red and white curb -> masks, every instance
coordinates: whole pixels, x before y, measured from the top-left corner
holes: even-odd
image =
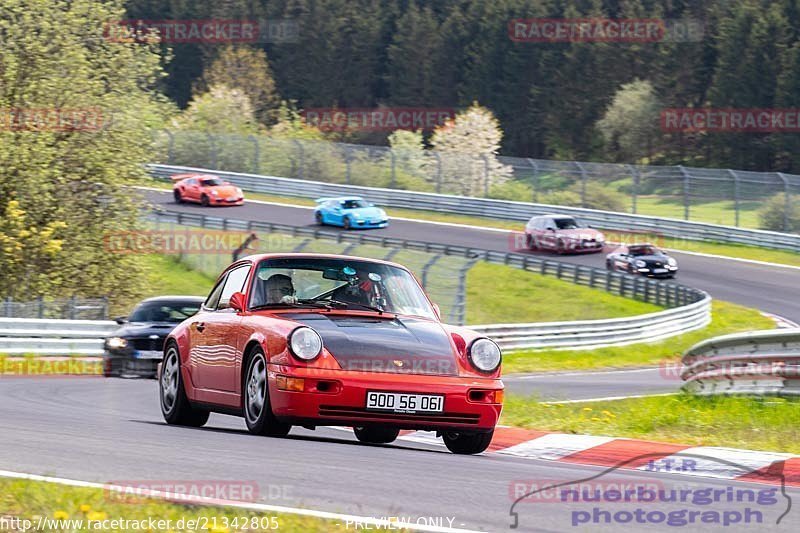
[[[674,474],[746,481],[779,485],[800,486],[800,456],[786,453],[767,452],[708,446],[692,446],[613,437],[556,433],[501,426],[496,428],[494,438],[486,454],[496,454],[521,458],[653,472],[661,474]],[[443,446],[443,442],[431,432],[406,431],[398,437],[400,441]]]

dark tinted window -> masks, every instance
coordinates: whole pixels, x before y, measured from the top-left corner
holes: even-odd
[[[170,302],[149,302],[141,304],[135,308],[129,319],[130,322],[159,322],[178,323],[193,315],[199,310],[200,303],[174,302]]]
[[[224,181],[220,179],[216,178],[213,178],[209,179],[203,179],[202,181],[202,185],[205,186],[219,186],[224,185]]]
[[[576,229],[581,228],[585,226],[575,219],[571,217],[562,217],[560,218],[556,218],[554,219],[557,229],[567,230],[572,229]]]
[[[362,200],[348,200],[341,203],[344,209],[353,209],[366,207],[368,206],[366,202]]]

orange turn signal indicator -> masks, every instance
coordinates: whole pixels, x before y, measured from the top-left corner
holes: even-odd
[[[276,376],[276,385],[279,390],[302,392],[305,386],[304,379],[300,378],[296,378],[280,375]]]

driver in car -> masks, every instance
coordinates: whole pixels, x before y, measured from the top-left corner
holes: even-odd
[[[265,299],[264,303],[268,304],[279,303],[296,303],[295,291],[293,285],[291,277],[284,274],[274,274],[267,279],[264,285]]]

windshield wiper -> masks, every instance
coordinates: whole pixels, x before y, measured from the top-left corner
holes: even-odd
[[[352,306],[358,306],[358,307],[382,314],[385,312],[382,308],[354,302],[348,302],[331,299],[316,300],[316,299],[306,299],[298,301],[302,303],[317,304],[327,303],[331,307],[336,306],[342,308],[346,308]]]

